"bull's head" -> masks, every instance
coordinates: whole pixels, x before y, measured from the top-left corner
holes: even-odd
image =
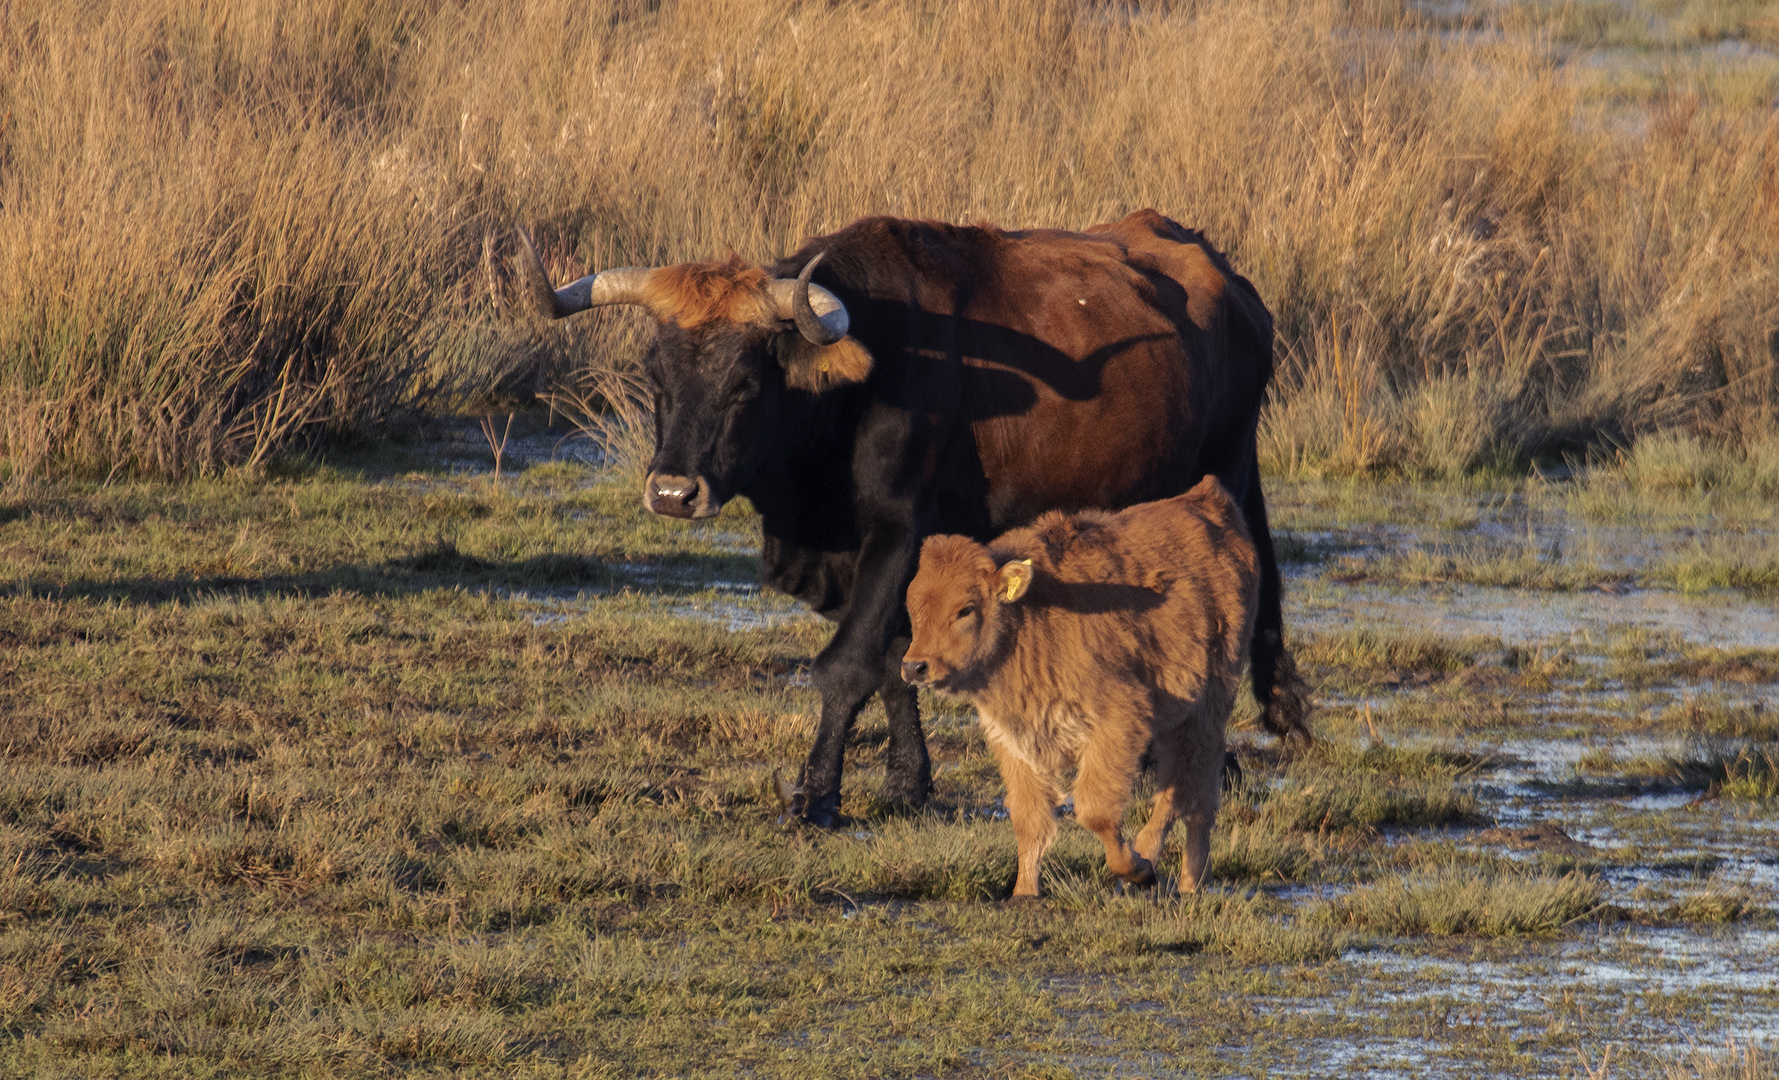
[[[529,237],[522,231],[518,269],[527,306],[544,318],[562,318],[598,305],[627,304],[646,307],[660,323],[658,338],[643,364],[654,389],[656,448],[645,483],[645,503],[656,514],[681,518],[713,517],[757,469],[785,388],[816,392],[866,378],[872,364],[868,353],[847,335],[850,318],[841,300],[809,280],[823,255],[810,259],[796,279],[775,278],[735,257],[728,262],[610,269],[553,290]]]
[[[964,692],[971,688],[971,676],[980,671],[996,653],[1009,623],[1008,608],[1024,599],[1035,576],[1031,560],[998,560],[988,548],[963,536],[943,535],[930,537],[923,543],[918,570],[907,591],[907,605],[912,625],[912,639],[901,666],[902,678],[913,685]]]

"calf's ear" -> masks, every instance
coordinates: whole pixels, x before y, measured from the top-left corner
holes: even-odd
[[[835,386],[862,382],[869,375],[874,361],[866,349],[850,336],[827,346],[814,345],[795,331],[779,334],[777,355],[785,374],[786,385],[791,388],[818,393]]]
[[[1034,574],[1032,559],[1013,560],[1002,566],[998,574],[998,597],[1003,602],[1015,602],[1025,595],[1031,584]]]

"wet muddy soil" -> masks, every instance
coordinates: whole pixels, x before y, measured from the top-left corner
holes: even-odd
[[[1257,1069],[1269,1075],[1435,1076],[1481,1055],[1520,1075],[1581,1075],[1611,1054],[1610,1075],[1663,1075],[1687,1053],[1732,1039],[1779,1051],[1779,800],[1726,798],[1714,791],[1709,771],[1740,752],[1773,748],[1779,689],[1763,672],[1778,669],[1779,603],[1732,589],[1685,592],[1621,584],[1575,589],[1353,580],[1352,567],[1389,559],[1585,558],[1598,567],[1629,572],[1709,542],[1696,523],[1591,524],[1554,496],[1418,493],[1408,506],[1346,507],[1336,493],[1298,487],[1277,500],[1287,575],[1286,625],[1298,643],[1364,632],[1390,639],[1464,641],[1478,669],[1515,670],[1529,657],[1557,660],[1541,684],[1457,677],[1320,692],[1321,726],[1331,736],[1446,749],[1479,762],[1460,781],[1481,806],[1481,824],[1439,829],[1383,830],[1380,844],[1444,844],[1538,872],[1591,874],[1603,888],[1601,909],[1552,937],[1384,940],[1345,951],[1323,989],[1254,998],[1254,1007],[1317,1021],[1315,1037],[1251,1048]],[[611,588],[506,594],[532,607],[538,625],[567,624],[591,603],[624,593],[641,611],[712,622],[733,630],[769,628],[816,617],[749,581],[644,564],[618,568]],[[1749,677],[1687,678],[1674,661],[1689,649],[1766,656]],[[1733,738],[1690,730],[1676,716],[1735,712],[1750,719]],[[1285,884],[1265,891],[1303,910],[1351,886]],[[758,542],[746,523],[708,533],[713,550],[739,554]],[[1162,1061],[1139,1065],[1123,1048],[1100,1063],[1121,1075],[1174,1075]],[[1771,524],[1741,522],[1737,541],[1764,550]],[[535,438],[517,449],[540,460],[574,460]]]

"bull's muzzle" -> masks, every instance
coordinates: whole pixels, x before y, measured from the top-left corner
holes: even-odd
[[[715,516],[720,510],[720,505],[712,496],[710,485],[703,477],[690,477],[651,472],[645,482],[645,504],[651,512],[663,516],[684,519],[700,519]]]

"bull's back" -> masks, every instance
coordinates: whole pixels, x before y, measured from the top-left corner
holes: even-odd
[[[1265,357],[1252,355],[1252,332],[1231,333],[1231,282],[1204,247],[1168,234],[1181,228],[1150,210],[1088,234],[1044,232],[1010,234],[995,248],[991,271],[962,314],[959,348],[965,365],[965,408],[988,487],[989,514],[995,528],[1005,528],[1052,508],[1118,507],[1178,494],[1205,472],[1205,448],[1240,444],[1270,373],[1270,336]]]

